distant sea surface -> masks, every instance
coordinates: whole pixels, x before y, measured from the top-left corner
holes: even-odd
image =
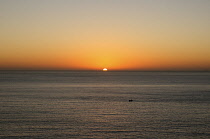
[[[0,71],[0,138],[120,138],[210,138],[210,72],[108,72],[90,72],[52,71]]]

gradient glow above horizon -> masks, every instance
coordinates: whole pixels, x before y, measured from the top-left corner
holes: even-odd
[[[203,70],[210,71],[210,0],[17,0],[0,0],[0,69],[45,69],[86,70],[97,70],[105,68],[112,70]]]

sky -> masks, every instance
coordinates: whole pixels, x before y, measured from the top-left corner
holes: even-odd
[[[18,69],[33,70],[98,70],[105,68],[112,70],[130,70],[151,71],[155,70],[188,71],[210,71],[210,0],[0,0],[0,70],[14,70]]]

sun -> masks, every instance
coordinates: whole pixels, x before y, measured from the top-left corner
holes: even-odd
[[[108,71],[108,69],[107,68],[103,68],[103,71]]]

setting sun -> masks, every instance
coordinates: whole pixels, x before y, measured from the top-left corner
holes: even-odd
[[[104,68],[103,71],[108,71],[107,68]]]

